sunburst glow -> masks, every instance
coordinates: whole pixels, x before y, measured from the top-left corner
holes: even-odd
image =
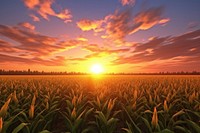
[[[90,71],[91,69],[91,73],[96,74],[101,74],[104,70],[102,65],[100,64],[94,64],[92,65]]]

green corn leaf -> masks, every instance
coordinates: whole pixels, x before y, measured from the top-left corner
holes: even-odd
[[[187,124],[191,127],[192,127],[192,130],[193,128],[195,132],[198,133],[200,132],[200,126],[198,125],[194,122],[190,120],[186,120]]]
[[[191,132],[183,127],[179,126],[175,126],[174,128],[176,132],[177,131],[181,133],[191,133]]]
[[[16,127],[12,132],[13,133],[17,133],[24,128],[24,127],[28,125],[28,123],[22,123]]]
[[[125,108],[124,109],[124,110],[128,116],[130,120],[132,125],[133,125],[135,132],[137,132],[142,133],[142,132],[139,128],[135,123]]]
[[[47,130],[43,130],[43,131],[38,132],[40,133],[51,133],[51,132]]]
[[[143,117],[141,117],[142,121],[143,121],[147,128],[149,133],[152,133],[152,130],[151,125],[148,121],[148,120]]]
[[[183,110],[181,110],[179,111],[172,116],[172,120],[173,119],[176,117],[185,113]]]
[[[174,133],[174,132],[168,129],[165,129],[159,132],[160,133]]]

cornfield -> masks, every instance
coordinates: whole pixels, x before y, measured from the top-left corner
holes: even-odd
[[[200,133],[200,76],[146,76],[119,76],[109,75],[95,76],[84,75],[80,76],[0,76],[0,133],[50,133],[48,132],[58,133],[64,132],[71,133],[150,133],[154,132],[169,133],[177,132],[178,133]]]

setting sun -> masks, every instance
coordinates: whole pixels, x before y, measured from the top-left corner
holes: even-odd
[[[103,72],[103,68],[101,64],[93,64],[91,67],[91,73],[96,74],[101,74]]]

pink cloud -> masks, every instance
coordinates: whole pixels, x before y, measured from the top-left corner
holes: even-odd
[[[19,52],[21,51],[10,43],[0,39],[0,52],[12,53]]]
[[[22,22],[24,23],[19,23],[18,25],[24,28],[31,30],[35,30],[35,26],[27,22]]]
[[[31,17],[33,21],[38,22],[40,21],[39,17],[38,17],[33,14],[28,15]]]
[[[135,4],[135,0],[120,0],[120,1],[123,6],[128,5],[134,5]]]

